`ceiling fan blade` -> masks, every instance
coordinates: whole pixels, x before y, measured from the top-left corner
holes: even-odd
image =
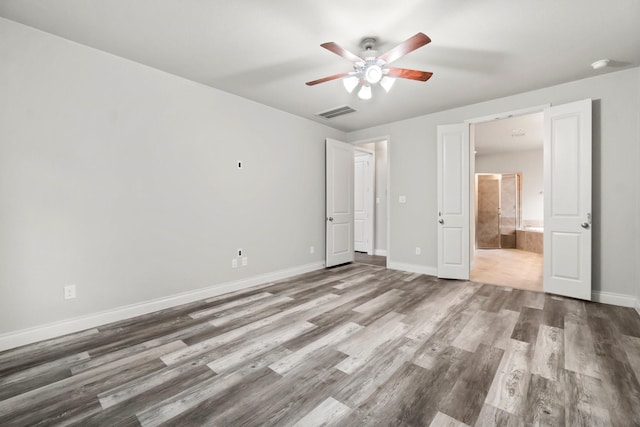
[[[408,79],[423,81],[427,81],[434,73],[424,71],[408,69],[403,68],[387,67],[388,71],[389,69],[387,76]]]
[[[358,56],[348,51],[337,44],[333,42],[328,42],[320,45],[324,48],[350,61],[355,62],[364,62],[364,60]]]
[[[329,81],[341,78],[346,76],[350,74],[351,73],[344,72],[346,73],[341,73],[329,76],[319,79],[312,81],[306,83],[306,85],[311,86]]]
[[[411,52],[431,42],[431,38],[420,32],[406,40],[385,53],[379,56],[378,59],[383,59],[386,63],[390,63]]]

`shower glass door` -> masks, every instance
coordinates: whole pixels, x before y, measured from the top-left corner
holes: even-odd
[[[518,197],[518,182],[519,178],[518,174],[501,174],[501,181],[500,196],[501,201],[500,208],[500,246],[503,248],[516,248],[516,231],[518,219],[518,208],[519,204]]]
[[[476,238],[476,244],[477,248],[500,248],[500,197],[501,199],[500,184],[501,176],[498,174],[476,174],[477,182],[477,193]]]

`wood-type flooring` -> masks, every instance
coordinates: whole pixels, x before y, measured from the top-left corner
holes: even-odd
[[[104,426],[306,426],[521,426],[525,425],[578,426],[640,426],[640,316],[632,309],[580,301],[546,294],[470,282],[440,280],[436,278],[356,263],[311,273],[270,284],[185,305],[0,353],[0,426],[38,426],[51,425]]]

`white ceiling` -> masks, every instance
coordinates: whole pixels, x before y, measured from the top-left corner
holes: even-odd
[[[280,109],[346,131],[355,130],[640,65],[640,0],[406,0],[393,2],[376,0],[270,0],[215,1],[189,0],[1,0],[0,16]],[[379,52],[389,49],[418,32],[425,32],[433,42],[401,58],[393,65],[434,72],[434,76],[426,83],[400,79],[389,94],[376,90],[371,101],[362,101],[352,94],[347,94],[339,80],[307,88],[304,82],[352,69],[350,63],[320,47],[322,42],[333,41],[358,54],[360,39],[366,36],[379,37]],[[358,112],[329,120],[317,117],[313,114],[347,104]],[[612,59],[611,67],[594,72],[588,65],[600,58]]]
[[[544,137],[544,113],[537,113],[490,121],[473,125],[475,148],[477,156],[508,152],[542,149]]]

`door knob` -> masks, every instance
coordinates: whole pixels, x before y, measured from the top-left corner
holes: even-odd
[[[441,224],[444,224],[444,220],[441,218],[441,220],[440,218],[438,222]]]
[[[588,222],[585,222],[581,224],[581,227],[585,229],[588,229],[590,225],[589,224]]]
[[[328,217],[328,219],[327,217],[328,221],[332,222],[333,221],[333,217]]]

